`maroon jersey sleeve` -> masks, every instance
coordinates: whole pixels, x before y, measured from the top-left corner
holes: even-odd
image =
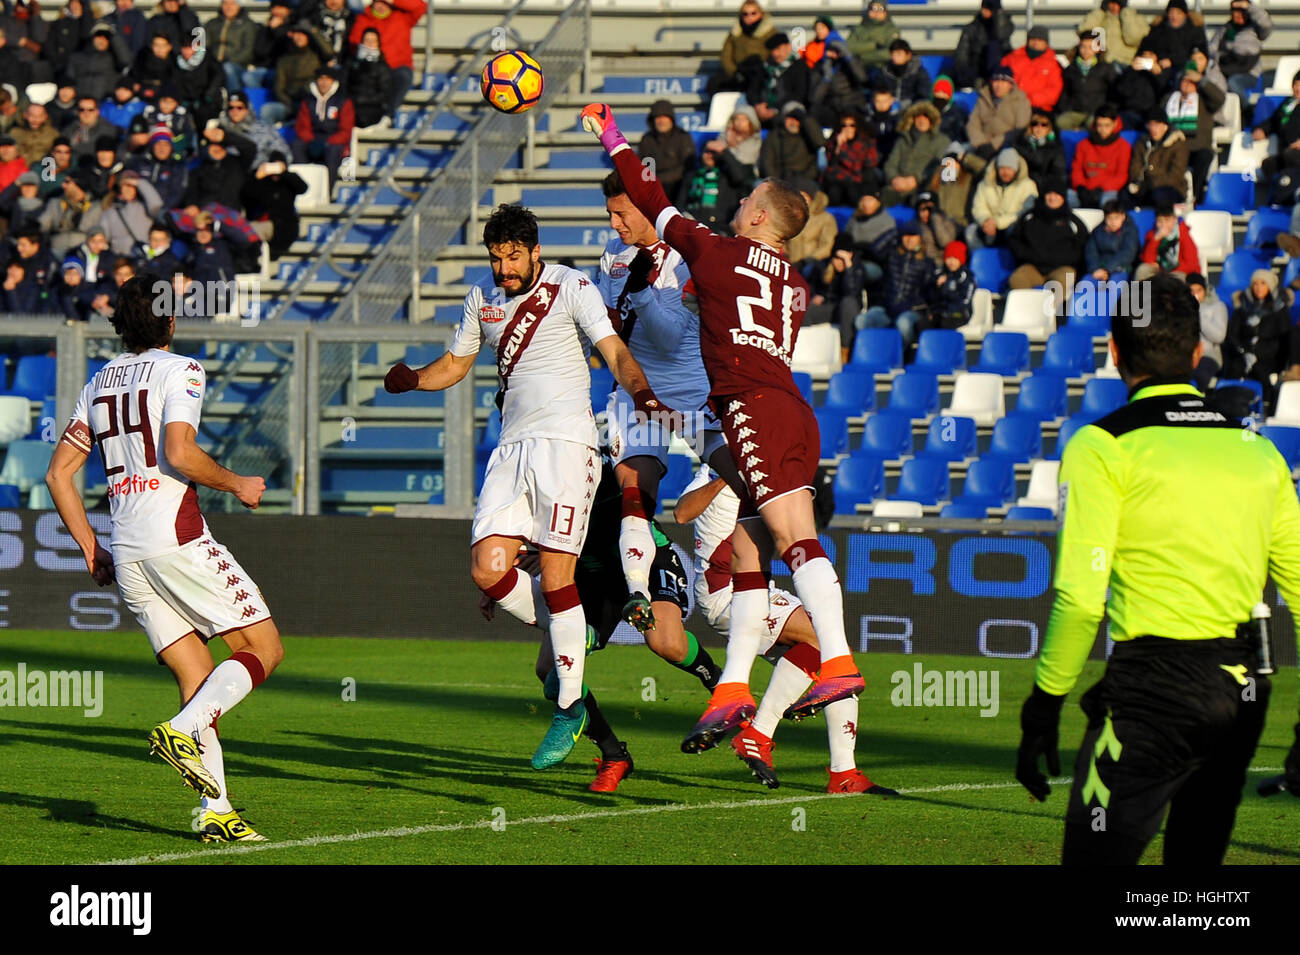
[[[684,260],[692,267],[720,237],[701,224],[679,214],[668,199],[657,177],[650,175],[629,146],[617,149],[611,157],[632,203],[656,227],[664,241],[681,254]]]

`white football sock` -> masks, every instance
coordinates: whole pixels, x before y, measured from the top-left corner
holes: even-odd
[[[763,696],[753,721],[754,728],[770,738],[774,736],[777,727],[786,710],[798,699],[811,683],[809,676],[799,667],[791,663],[783,657],[776,663],[771,680]]]
[[[243,662],[232,657],[218,665],[207,678],[192,698],[170,722],[173,729],[192,737],[196,736],[216,718],[234,708],[253,688],[253,679]]]
[[[766,588],[733,591],[730,614],[731,622],[724,668],[718,684],[739,683],[748,686],[753,663],[759,652],[766,630],[764,620],[770,609],[769,592]]]
[[[831,762],[830,769],[837,772],[855,769],[855,750],[858,721],[859,701],[853,696],[825,705],[823,712],[826,721]]]
[[[493,585],[490,594],[499,606],[529,626],[536,624],[532,578],[512,567],[497,585]],[[509,591],[502,593],[508,585]]]
[[[621,518],[619,540],[621,562],[629,591],[648,598],[650,574],[657,550],[649,523],[646,519],[638,516],[626,515]]]
[[[581,605],[552,615],[549,630],[560,687],[557,707],[566,708],[583,697],[583,680],[585,660],[586,623],[582,607]]]
[[[809,560],[793,572],[793,580],[796,593],[811,619],[820,647],[823,662],[850,654],[843,618],[843,599],[841,587],[831,562],[822,556]]]
[[[224,761],[222,748],[216,729],[210,725],[200,732],[199,741],[201,750],[202,762],[217,782],[220,789],[220,795],[215,798],[203,797],[201,801],[202,807],[218,813],[226,813],[232,811],[233,807],[229,801],[224,773]]]
[[[545,600],[541,586],[540,578],[530,576],[535,621],[535,625],[542,630],[550,630],[550,612]]]

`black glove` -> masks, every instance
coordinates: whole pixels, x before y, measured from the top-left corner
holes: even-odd
[[[1300,798],[1300,722],[1295,725],[1295,740],[1284,762],[1284,773],[1262,781],[1257,786],[1257,792],[1262,796],[1270,796],[1282,791],[1289,792],[1292,796]]]
[[[1060,763],[1058,750],[1059,720],[1065,697],[1050,694],[1035,685],[1033,691],[1022,707],[1021,716],[1022,739],[1017,754],[1016,778],[1038,801],[1045,801],[1051,790],[1046,777],[1039,770],[1039,757],[1046,755],[1048,772],[1054,776],[1060,775]]]
[[[654,265],[654,257],[646,250],[642,248],[629,264],[626,282],[624,288],[626,294],[634,294],[647,288],[650,273]]]

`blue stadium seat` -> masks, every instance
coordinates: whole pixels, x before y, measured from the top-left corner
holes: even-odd
[[[837,409],[855,416],[871,411],[875,404],[875,379],[873,374],[849,364],[830,378],[824,405],[826,409]]]
[[[694,461],[689,455],[675,454],[668,454],[667,471],[659,483],[659,496],[661,500],[673,500],[678,498],[693,478],[695,473],[695,466]]]
[[[916,210],[910,206],[904,205],[897,205],[895,206],[886,207],[885,211],[889,213],[893,218],[897,225],[901,225],[916,218]]]
[[[1067,419],[1061,426],[1057,436],[1055,449],[1048,457],[1054,460],[1059,460],[1067,443],[1079,429],[1096,419],[1088,415],[1078,414]]]
[[[975,455],[976,451],[976,424],[972,418],[949,415],[941,415],[935,417],[930,424],[925,445],[921,453],[927,456],[937,457],[947,461],[962,461]]]
[[[981,347],[981,352],[977,363],[969,370],[973,373],[988,373],[1001,375],[1005,377],[1015,377],[1030,367],[1030,349],[1028,337],[1024,333],[995,331],[985,335]]]
[[[42,354],[22,355],[17,361],[12,382],[6,394],[20,395],[34,401],[42,401],[48,396],[55,394],[57,387],[57,360],[54,356]]]
[[[960,105],[965,111],[969,115],[973,112],[978,100],[978,92],[974,90],[954,90],[953,102]]]
[[[1009,509],[1004,519],[1008,522],[1025,521],[1055,521],[1055,516],[1049,508],[1045,508],[1025,506],[1016,506]]]
[[[247,98],[250,111],[256,114],[260,114],[260,111],[267,101],[269,96],[270,91],[263,87],[245,86],[244,91]]]
[[[1272,207],[1258,209],[1248,222],[1244,244],[1246,248],[1268,249],[1271,255],[1277,247],[1277,234],[1290,232],[1291,212],[1290,208]]]
[[[1140,137],[1141,133],[1139,130],[1131,130],[1127,129],[1121,131],[1120,135],[1123,140],[1129,144],[1130,148],[1134,147]]]
[[[298,320],[313,321],[327,319],[335,310],[338,303],[330,302],[321,303],[296,300],[289,305],[282,317],[286,320]]]
[[[867,451],[889,460],[897,459],[912,453],[913,443],[911,419],[901,414],[876,414],[866,418],[862,443],[860,450]]]
[[[855,209],[851,206],[828,206],[826,211],[832,215],[836,222],[837,230],[843,231],[847,222],[853,216]]]
[[[840,461],[833,481],[833,491],[835,498],[835,513],[840,514],[854,514],[858,503],[868,504],[882,493],[884,486],[884,464],[880,457],[856,451]]]
[[[1068,405],[1067,380],[1063,377],[1042,368],[1032,376],[1021,381],[1020,389],[1014,414],[1029,417],[1037,421],[1050,421],[1066,416]]]
[[[937,376],[926,372],[908,370],[892,380],[887,413],[905,415],[911,418],[925,417],[938,411],[940,400]]]
[[[1300,277],[1300,259],[1293,258],[1288,261],[1284,269],[1282,285],[1286,287],[1291,287],[1293,282]]]
[[[1266,425],[1260,429],[1260,433],[1275,445],[1293,471],[1300,466],[1300,428]]]
[[[1096,371],[1096,365],[1091,334],[1067,328],[1053,333],[1046,343],[1043,362],[1039,370],[1059,375],[1066,378],[1077,378],[1092,374]]]
[[[811,407],[814,400],[812,375],[806,372],[794,372],[792,377],[801,394]]]
[[[1102,417],[1121,407],[1127,402],[1128,388],[1120,378],[1095,378],[1088,381],[1085,387],[1080,414],[1089,416],[1094,420]]]
[[[1259,96],[1254,106],[1252,125],[1262,125],[1267,121],[1282,103],[1289,97],[1281,94],[1265,94]]]
[[[921,332],[914,361],[908,368],[914,371],[922,371],[935,374],[953,374],[957,369],[966,368],[966,348],[964,336],[956,330],[928,329]]]
[[[945,75],[952,76],[953,66],[953,58],[951,54],[929,54],[921,56],[922,63],[929,75],[932,84],[939,75]]]
[[[1006,292],[1008,279],[1016,267],[1014,257],[1009,249],[1000,247],[984,248],[974,250],[970,258],[970,269],[978,287],[1000,294]]]
[[[1027,463],[1035,458],[1041,457],[1041,429],[1040,422],[1027,416],[1011,415],[998,420],[994,426],[992,439],[986,456],[1005,459],[1018,463]]]
[[[605,367],[591,368],[591,399],[594,413],[599,414],[607,408],[609,394],[617,387],[612,372]]]
[[[1262,414],[1263,406],[1263,389],[1261,383],[1252,379],[1222,379],[1216,382],[1216,392],[1232,389],[1244,389],[1251,392],[1253,396],[1250,406],[1252,414]]]
[[[54,444],[46,441],[22,439],[10,443],[7,447],[3,465],[0,469],[0,484],[9,484],[18,486],[21,492],[28,493],[35,484],[43,482],[53,453]]]
[[[900,500],[913,501],[929,506],[937,505],[941,501],[949,499],[949,482],[948,461],[938,458],[918,455],[904,462],[896,493],[889,496],[889,500]]]
[[[983,520],[987,515],[987,507],[978,503],[958,500],[944,506],[939,513],[941,518],[977,520]]]
[[[1216,289],[1220,299],[1232,310],[1231,298],[1234,292],[1248,288],[1251,275],[1257,269],[1271,269],[1271,262],[1267,252],[1260,250],[1238,250],[1226,256]]]
[[[1130,210],[1129,214],[1138,232],[1140,243],[1144,243],[1147,235],[1154,227],[1155,217],[1154,207],[1147,206]]]
[[[1210,177],[1204,201],[1197,207],[1204,210],[1217,210],[1226,211],[1234,215],[1240,215],[1255,207],[1255,182],[1239,173],[1216,172]]]
[[[820,458],[826,460],[832,459],[847,451],[849,439],[848,422],[850,412],[840,408],[824,407],[815,410],[820,438]]]
[[[981,518],[985,508],[1002,506],[1014,498],[1016,490],[1014,464],[1010,460],[993,457],[984,457],[972,464],[968,470],[961,495],[955,499],[956,503],[972,504],[981,507]]]
[[[895,328],[866,328],[856,332],[850,363],[851,367],[871,372],[875,374],[885,374],[903,366],[903,354],[901,333]]]
[[[1074,156],[1078,146],[1088,135],[1088,130],[1062,130],[1058,134],[1065,153],[1067,169],[1072,169]]]
[[[17,509],[25,505],[20,490],[17,485],[5,484],[0,484],[0,510],[6,510]]]
[[[524,187],[521,191],[521,204],[529,208],[536,206],[562,206],[603,207],[605,200],[600,186],[590,187],[567,185],[562,187],[550,186]]]

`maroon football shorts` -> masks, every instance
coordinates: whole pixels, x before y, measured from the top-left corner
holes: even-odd
[[[737,394],[710,399],[716,415],[720,419],[731,455],[748,488],[748,499],[742,496],[739,518],[752,517],[769,501],[789,493],[812,488],[820,455],[819,429],[813,411],[802,398],[779,388],[769,386]]]

